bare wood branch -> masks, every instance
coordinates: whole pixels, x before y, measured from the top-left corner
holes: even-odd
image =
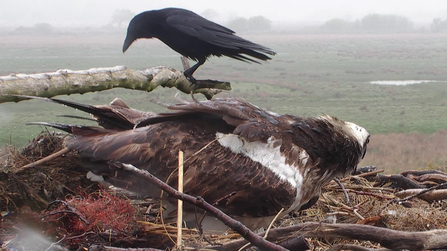
[[[391,251],[391,249],[382,249],[366,248],[358,245],[350,244],[337,244],[326,250],[327,251],[336,251],[343,250],[362,251]]]
[[[375,177],[374,179],[377,183],[378,184],[383,184],[389,182],[396,183],[397,185],[396,186],[403,189],[418,188],[424,188],[424,186],[400,174],[394,174],[390,175],[380,175]]]
[[[398,201],[406,201],[411,199],[415,197],[420,197],[420,198],[428,201],[441,200],[446,199],[447,197],[447,189],[443,189],[435,190],[442,187],[446,187],[447,183],[443,183],[426,189],[409,189],[405,190],[395,193],[396,197],[402,198]]]
[[[287,227],[283,227],[270,230],[268,240],[272,241],[284,238],[289,235],[301,235],[307,238],[327,238],[325,239],[335,238],[353,240],[351,239],[370,241],[378,243],[386,248],[393,249],[423,250],[432,249],[439,249],[447,247],[447,230],[433,230],[421,232],[409,232],[394,230],[367,225],[351,224],[331,224],[315,222],[309,222]],[[215,248],[220,251],[234,250],[248,243],[244,240],[238,240]],[[259,233],[260,236],[265,233]]]
[[[123,248],[107,246],[99,245],[91,245],[88,250],[93,251],[164,251],[160,249],[150,248]]]
[[[28,75],[24,74],[12,74],[8,76],[0,76],[0,103],[21,101],[20,97],[8,96],[8,94],[21,95],[26,95],[42,97],[51,97],[59,95],[77,94],[81,94],[89,92],[101,91],[119,87],[128,89],[141,90],[149,92],[160,86],[170,88],[174,87],[183,92],[188,94],[193,93],[200,93],[204,95],[209,99],[222,90],[230,90],[231,86],[227,83],[222,83],[214,87],[221,90],[201,89],[195,89],[182,73],[174,69],[160,66],[151,68],[141,71],[133,70],[123,66],[117,66],[108,68],[94,68],[87,70],[76,71],[64,69],[54,72]]]
[[[48,156],[34,162],[30,163],[26,165],[13,170],[11,171],[15,174],[17,174],[29,168],[37,166],[52,160],[61,156],[69,152],[70,150],[67,148],[63,148],[63,149]]]
[[[412,250],[435,249],[445,247],[447,246],[447,230],[435,230],[420,232],[409,232],[394,230],[367,225],[349,224],[331,224],[312,222],[301,224],[289,227],[274,229],[270,231],[270,236],[283,236],[288,233],[297,231],[306,237],[335,238],[349,239],[364,240],[376,242],[387,248],[394,249],[407,249]]]

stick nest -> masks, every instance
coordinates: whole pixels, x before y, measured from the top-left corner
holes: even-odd
[[[44,250],[50,248],[57,250],[89,248],[98,247],[145,248],[174,249],[177,227],[161,223],[159,215],[160,203],[156,200],[130,198],[115,192],[105,190],[85,177],[86,172],[79,164],[79,156],[73,151],[40,165],[24,169],[22,167],[62,149],[63,135],[45,132],[41,134],[20,150],[12,148],[6,149],[0,157],[0,245],[6,250]],[[334,180],[326,186],[319,200],[313,207],[301,212],[294,212],[276,222],[274,228],[280,228],[306,222],[347,223],[373,226],[404,231],[422,231],[446,228],[447,224],[446,197],[443,183],[447,182],[447,174],[441,171],[426,170],[428,171],[408,171],[394,175],[382,175],[373,172],[356,175],[341,180],[344,189]],[[241,237],[230,231],[224,235],[202,235],[195,229],[183,229],[184,250],[218,247],[225,251],[225,245]],[[351,244],[367,248],[384,248],[373,242],[342,239],[306,238],[312,250],[326,250],[337,244]],[[297,236],[295,232],[282,237],[280,241]],[[424,192],[419,196],[414,195],[431,187],[438,188]]]

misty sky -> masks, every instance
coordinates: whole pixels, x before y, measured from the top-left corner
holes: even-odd
[[[208,9],[214,9],[220,14],[212,20],[224,22],[236,17],[248,17],[260,15],[264,16],[275,22],[284,22],[288,21],[301,22],[322,22],[334,18],[341,18],[351,21],[370,13],[403,15],[418,23],[429,23],[435,18],[447,18],[447,1],[443,0],[312,0],[223,0],[219,1],[205,0],[73,0],[0,0],[1,5],[0,14],[0,28],[12,28],[20,26],[31,26],[37,23],[48,23],[59,26],[65,26],[104,25],[110,22],[112,13],[117,9],[128,9],[136,13],[152,9],[158,9],[166,7],[180,7],[189,9],[199,14]]]

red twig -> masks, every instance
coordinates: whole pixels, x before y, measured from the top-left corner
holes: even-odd
[[[43,219],[48,216],[49,216],[61,213],[74,214],[87,225],[89,225],[90,224],[88,220],[80,214],[78,210],[77,209],[70,206],[66,201],[60,200],[56,200],[54,201],[49,203],[46,209],[47,212],[51,205],[53,205],[57,203],[63,204],[67,210],[52,212],[41,217]]]

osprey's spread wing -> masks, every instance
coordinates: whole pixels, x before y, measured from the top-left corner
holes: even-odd
[[[200,196],[230,215],[236,217],[250,227],[255,228],[263,226],[262,219],[270,219],[284,207],[286,213],[303,206],[307,207],[314,203],[320,192],[320,188],[336,176],[342,176],[353,171],[364,153],[369,135],[366,130],[354,124],[328,116],[309,118],[275,114],[240,99],[217,99],[208,101],[185,103],[168,107],[173,112],[157,114],[141,121],[137,128],[128,130],[107,129],[92,127],[68,126],[63,128],[73,135],[65,140],[65,145],[69,148],[78,151],[81,155],[84,167],[113,184],[144,195],[159,196],[160,191],[146,181],[123,171],[115,169],[112,163],[116,161],[131,164],[141,169],[147,170],[173,187],[177,187],[178,150],[184,151],[184,192],[196,196]],[[186,206],[185,211],[194,212],[194,208]]]

